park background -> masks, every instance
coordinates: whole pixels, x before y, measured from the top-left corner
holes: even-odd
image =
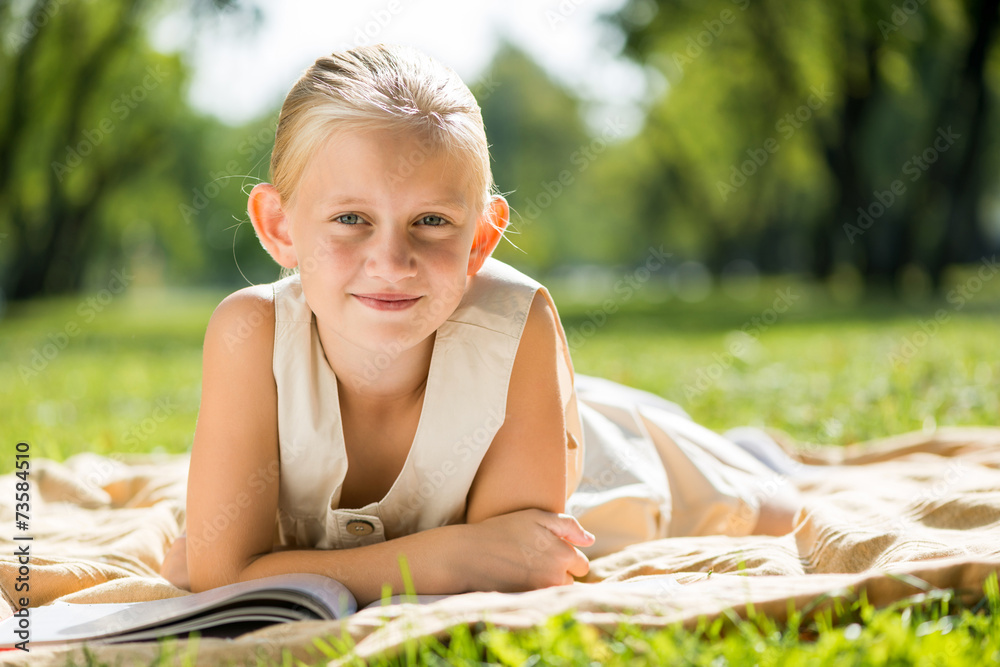
[[[278,268],[258,245],[245,215],[245,194],[265,173],[278,107],[290,84],[319,54],[369,41],[412,43],[456,69],[481,100],[497,181],[514,208],[513,232],[496,254],[541,279],[553,290],[578,370],[652,391],[680,403],[696,420],[720,431],[746,423],[799,442],[837,445],[949,425],[997,425],[1000,403],[998,246],[1000,242],[998,0],[515,0],[487,3],[461,1],[0,0],[0,473],[9,472],[25,446],[33,460],[97,455],[123,459],[190,449],[200,397],[202,339],[213,308],[231,290],[278,279]],[[996,654],[998,596],[993,578],[989,607],[961,608],[955,591],[926,591],[877,613],[862,599],[829,617],[779,625],[758,615],[730,632],[719,625],[646,634],[621,629],[612,640],[564,616],[516,640],[459,627],[450,642],[476,659],[502,647],[513,663],[574,664],[619,655],[621,664],[666,664],[674,656],[688,664],[978,664]]]
[[[200,346],[208,316],[226,292],[278,278],[278,268],[257,243],[245,212],[246,192],[266,174],[280,99],[300,72],[322,53],[359,44],[395,40],[422,48],[458,71],[478,96],[490,139],[496,182],[513,206],[512,233],[496,255],[552,286],[579,370],[657,392],[682,404],[699,420],[717,429],[748,423],[778,428],[801,440],[837,444],[946,424],[997,423],[997,250],[1000,243],[997,100],[1000,74],[996,0],[806,0],[460,2],[274,3],[219,0],[37,0],[0,2],[0,421],[5,442],[31,441],[37,456],[186,450],[191,444],[200,391]]]

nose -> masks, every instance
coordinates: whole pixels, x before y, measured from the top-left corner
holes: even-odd
[[[403,230],[387,225],[383,225],[374,236],[371,241],[371,248],[366,261],[366,269],[369,276],[379,278],[391,283],[395,283],[416,275],[416,259],[412,242],[407,230]]]

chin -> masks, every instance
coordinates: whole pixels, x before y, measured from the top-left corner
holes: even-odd
[[[374,354],[385,354],[391,359],[408,350],[418,345],[429,337],[433,332],[428,333],[404,327],[397,328],[384,328],[377,334],[370,335],[356,341],[358,346]]]

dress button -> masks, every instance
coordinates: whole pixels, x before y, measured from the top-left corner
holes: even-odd
[[[350,534],[358,536],[365,536],[371,534],[374,530],[374,525],[368,521],[362,520],[351,520],[346,525],[347,530]]]

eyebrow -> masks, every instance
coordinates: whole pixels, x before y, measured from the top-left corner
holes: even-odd
[[[445,199],[440,199],[424,202],[422,202],[423,205],[434,208],[439,207],[452,208],[467,209],[468,205],[463,197],[456,197],[458,196]]]
[[[463,197],[459,196],[445,198],[419,202],[418,206],[423,207],[436,208],[440,207],[449,208],[454,208],[465,210],[470,207]],[[323,207],[360,206],[369,206],[372,204],[371,200],[351,196],[335,197],[328,199],[323,202]]]
[[[344,197],[332,197],[323,201],[323,206],[338,206],[369,205],[371,201],[355,197],[346,196]]]

